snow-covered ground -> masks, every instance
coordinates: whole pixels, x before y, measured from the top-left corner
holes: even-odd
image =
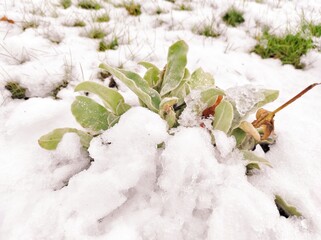
[[[262,59],[250,51],[256,43],[255,37],[262,32],[262,27],[267,24],[277,34],[297,30],[303,18],[321,23],[321,0],[207,0],[181,1],[141,0],[142,14],[137,17],[128,15],[124,8],[114,7],[123,1],[100,1],[104,8],[97,11],[77,8],[77,0],[69,9],[63,9],[57,0],[1,0],[0,5],[0,18],[5,15],[16,23],[0,22],[0,216],[0,239],[34,240],[41,239],[115,239],[145,240],[213,239],[226,240],[279,239],[314,240],[321,239],[321,113],[320,88],[316,88],[277,115],[275,119],[277,141],[266,154],[260,149],[255,150],[270,161],[274,168],[263,167],[258,174],[246,177],[244,161],[234,146],[234,140],[219,132],[215,133],[217,147],[212,146],[210,134],[202,128],[180,127],[172,134],[168,133],[166,123],[158,115],[138,106],[137,97],[116,79],[119,89],[129,104],[135,106],[123,115],[118,124],[91,141],[88,154],[81,146],[76,134],[67,134],[54,152],[45,150],[36,143],[40,136],[58,127],[80,127],[70,112],[70,106],[77,94],[72,90],[80,81],[89,80],[100,82],[98,65],[103,62],[141,72],[139,61],[150,61],[162,68],[166,61],[168,47],[177,40],[184,39],[189,45],[188,68],[193,70],[200,66],[215,77],[216,85],[223,89],[249,84],[281,91],[279,98],[267,106],[271,111],[310,84],[321,80],[321,53],[314,49],[301,59],[307,65],[302,71],[273,59]],[[86,36],[94,26],[106,30],[108,41],[116,36],[119,41],[118,50],[97,51],[99,41]],[[243,11],[245,22],[236,28],[226,26],[220,18],[231,5]],[[274,203],[276,193],[301,212],[303,217],[283,218]],[[4,88],[7,81],[16,81],[26,88],[28,100],[11,99],[9,91]],[[215,22],[221,34],[218,38],[208,38],[196,34],[194,30],[211,21]],[[56,100],[52,96],[52,91],[67,78],[68,86],[60,90]],[[98,23],[92,20],[104,13],[109,13],[110,22]],[[175,10],[181,2],[191,6],[193,11]],[[86,27],[69,27],[77,20],[85,21]],[[28,23],[36,23],[39,27],[22,29]],[[158,149],[156,145],[165,141],[165,149]],[[154,13],[162,8],[163,14]]]

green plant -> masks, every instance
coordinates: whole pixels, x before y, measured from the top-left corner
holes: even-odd
[[[196,26],[195,28],[195,32],[200,35],[207,37],[212,37],[214,38],[219,36],[220,35],[218,31],[215,29],[214,22],[213,22],[209,24],[204,24],[200,26]]]
[[[255,145],[261,143],[261,139],[258,130],[245,120],[249,114],[265,104],[272,101],[277,98],[279,92],[272,90],[261,90],[262,98],[254,105],[244,113],[239,113],[234,102],[228,99],[224,91],[215,86],[214,78],[208,73],[199,68],[192,73],[186,68],[188,47],[184,41],[178,41],[170,47],[168,52],[167,63],[162,70],[151,63],[145,62],[138,63],[147,69],[143,77],[133,72],[113,67],[107,64],[101,64],[99,67],[117,78],[130,88],[139,98],[141,105],[158,114],[167,122],[169,127],[175,127],[179,125],[178,120],[183,111],[187,107],[186,98],[191,91],[198,92],[200,97],[190,107],[196,116],[200,118],[211,120],[210,116],[214,116],[212,123],[213,129],[222,131],[229,135],[233,135],[237,140],[237,146],[243,153],[249,164],[258,168],[258,163],[263,163],[269,165],[267,161],[254,155],[251,151]],[[93,82],[84,82],[75,87],[75,91],[82,91],[94,93],[100,97],[104,102],[104,106],[97,103],[88,97],[78,96],[72,106],[72,113],[81,126],[88,129],[95,134],[101,130],[105,130],[114,125],[122,114],[128,110],[130,106],[124,102],[124,99],[117,91]],[[44,137],[45,140],[52,136],[53,132]],[[54,142],[55,146],[58,142]]]
[[[236,9],[237,8],[231,7],[233,8],[228,9],[226,13],[224,14],[223,18],[222,18],[225,23],[231,26],[235,27],[239,25],[245,21],[243,17],[243,13]]]
[[[22,30],[25,31],[27,29],[32,28],[36,28],[40,25],[39,24],[36,20],[32,20],[30,21],[24,21],[22,24]]]
[[[178,4],[177,10],[184,11],[192,11],[192,7],[189,5],[183,3],[179,5]]]
[[[102,15],[97,17],[96,20],[98,22],[108,22],[110,19],[109,15],[106,13]]]
[[[60,5],[65,9],[69,8],[72,4],[72,1],[70,0],[60,0]]]
[[[271,34],[267,31],[264,31],[262,37],[259,38],[259,43],[254,47],[253,52],[259,55],[263,58],[276,58],[281,60],[283,64],[292,64],[295,68],[300,69],[305,66],[300,62],[300,57],[308,52],[308,50],[314,48],[313,42],[310,37],[304,37],[299,33],[295,34],[288,34],[282,37],[279,37]]]
[[[74,27],[82,27],[86,26],[86,23],[84,21],[80,20],[76,20],[73,24]]]
[[[106,36],[106,32],[103,30],[99,28],[94,28],[90,30],[88,34],[89,39],[90,38],[97,39],[101,39],[105,37]]]
[[[310,34],[315,37],[321,37],[321,24],[315,24],[311,22],[303,24],[302,29],[305,33],[305,31],[309,31]]]
[[[97,10],[101,9],[101,5],[94,0],[81,0],[78,4],[79,7],[84,9],[93,10]]]
[[[110,43],[108,43],[105,41],[104,40],[100,41],[98,50],[100,51],[113,50],[117,49],[119,45],[118,43],[118,39],[116,36],[115,39],[114,37]]]
[[[131,1],[129,2],[128,2],[123,5],[127,11],[129,15],[135,16],[139,16],[141,13],[141,5],[134,2],[135,1]]]
[[[5,88],[6,89],[11,92],[11,98],[14,99],[25,99],[26,97],[26,91],[27,89],[23,87],[17,82],[13,81],[10,81],[6,83]]]

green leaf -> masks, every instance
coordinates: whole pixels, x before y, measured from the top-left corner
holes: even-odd
[[[142,102],[144,102],[149,109],[155,112],[158,112],[161,99],[159,93],[155,90],[149,87],[148,83],[136,73],[119,69],[115,68],[112,67],[106,64],[100,64],[100,68],[109,72],[119,79],[120,80],[130,88],[138,97]]]
[[[302,215],[295,207],[288,204],[278,195],[275,195],[275,203],[280,212],[281,209],[285,215],[285,217],[295,216],[297,217],[301,217]]]
[[[105,130],[109,127],[107,119],[109,114],[111,114],[111,113],[107,111],[104,107],[93,100],[87,97],[81,96],[77,96],[71,107],[71,109],[72,113],[78,122],[82,127],[87,128],[93,131],[96,131]]]
[[[215,86],[215,82],[213,77],[210,73],[204,72],[202,68],[199,68],[193,72],[189,83],[191,88],[194,89],[199,90],[204,89]]]
[[[201,91],[201,101],[203,104],[204,105],[202,110],[203,110],[209,107],[214,105],[218,96],[221,95],[223,95],[224,97],[225,94],[223,90],[213,87]]]
[[[143,62],[139,62],[138,64],[144,67],[148,70],[148,69],[153,68],[158,69],[156,70],[161,71],[157,68],[158,67],[153,64],[149,62],[147,62],[141,61]]]
[[[176,124],[177,120],[176,114],[173,108],[173,105],[177,104],[178,100],[178,98],[176,97],[166,97],[161,101],[160,106],[159,115],[165,120],[166,120],[170,128],[174,126]]]
[[[277,99],[279,95],[279,91],[278,90],[262,89],[262,91],[264,95],[264,99],[259,102],[255,105],[255,109],[254,110],[258,110],[256,109],[260,108],[268,103],[272,102]],[[253,112],[253,110],[251,111]]]
[[[186,56],[188,51],[188,47],[186,43],[182,40],[175,43],[169,48],[167,60],[167,65],[165,71],[164,78],[162,84],[160,95],[163,96],[178,87],[183,79],[185,71],[185,67],[187,62],[187,58]]]
[[[213,125],[214,129],[220,130],[226,133],[228,132],[231,126],[233,119],[233,106],[228,101],[222,100],[220,104],[216,107],[214,116],[214,120]]]
[[[254,151],[242,150],[243,156],[244,160],[248,161],[249,164],[254,163],[259,164],[263,164],[267,166],[272,167],[272,164],[271,166],[270,162],[263,158],[258,156],[254,153],[252,152]]]
[[[68,133],[75,133],[80,137],[80,141],[83,147],[88,148],[91,140],[93,137],[89,134],[80,130],[78,130],[74,128],[58,128],[47,134],[42,136],[38,141],[39,145],[43,148],[49,150],[55,150],[65,134]]]
[[[75,91],[84,91],[93,93],[97,95],[102,99],[105,106],[108,110],[117,115],[120,116],[130,108],[130,105],[126,104],[122,95],[117,91],[113,89],[109,88],[97,83],[88,81],[86,81],[81,83],[76,86]]]
[[[170,97],[177,97],[178,99],[178,100],[177,104],[180,105],[184,103],[184,98],[189,94],[191,90],[189,85],[188,82],[190,78],[190,74],[188,70],[189,69],[185,69],[184,77],[179,86],[175,89],[171,91],[168,95]]]
[[[147,62],[141,62],[137,64],[139,64],[145,67],[147,70],[144,76],[144,79],[148,82],[149,86],[155,89],[160,83],[160,72],[159,68],[157,68],[154,64]]]
[[[152,88],[156,88],[154,87],[158,86],[160,79],[160,71],[158,69],[154,68],[149,68],[146,72],[144,76],[144,79],[147,81],[148,85]]]
[[[238,149],[243,150],[249,150],[253,149],[256,144],[256,140],[255,139],[240,128],[237,128],[232,131],[231,135],[235,137],[236,141],[236,145]]]

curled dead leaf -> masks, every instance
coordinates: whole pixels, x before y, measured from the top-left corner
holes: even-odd
[[[13,24],[15,23],[15,21],[6,17],[7,16],[2,16],[4,17],[0,18],[0,21],[3,21]]]

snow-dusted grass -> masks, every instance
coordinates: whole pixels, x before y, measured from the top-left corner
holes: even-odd
[[[224,240],[273,239],[321,239],[321,203],[320,184],[321,160],[320,89],[316,88],[275,117],[277,141],[266,154],[258,147],[255,152],[269,160],[274,168],[264,167],[260,172],[249,177],[245,175],[244,161],[235,149],[235,139],[219,132],[215,133],[217,147],[211,145],[211,137],[207,131],[198,127],[181,127],[172,132],[167,131],[166,123],[156,114],[140,107],[136,97],[119,79],[114,79],[119,90],[133,107],[122,116],[119,123],[92,140],[87,154],[75,134],[66,134],[56,151],[45,151],[38,146],[38,138],[52,129],[66,126],[80,128],[70,112],[70,106],[77,94],[73,90],[78,83],[87,80],[101,82],[102,78],[106,86],[112,81],[110,76],[99,77],[98,65],[102,62],[140,72],[142,68],[136,64],[141,60],[153,62],[160,68],[166,63],[167,48],[177,40],[184,39],[190,47],[188,68],[194,70],[199,66],[214,75],[216,84],[223,89],[247,85],[280,90],[280,98],[265,108],[272,110],[279,106],[311,83],[320,81],[321,56],[317,48],[311,49],[299,59],[307,66],[299,70],[274,58],[263,59],[251,51],[257,43],[255,37],[267,26],[278,36],[288,31],[297,32],[302,23],[302,13],[315,23],[320,22],[319,11],[321,4],[318,0],[253,1],[247,0],[189,1],[192,11],[178,11],[177,7],[184,1],[139,1],[142,7],[142,15],[130,17],[124,8],[116,8],[123,0],[97,1],[103,9],[93,10],[78,7],[79,1],[72,1],[73,5],[65,10],[58,0],[15,1],[0,1],[0,13],[14,20],[16,24],[0,21],[0,193],[0,239],[176,239],[220,239]],[[86,29],[65,26],[78,20],[85,22],[89,29],[97,26],[93,19],[107,11],[111,20],[102,26],[107,33],[106,40],[118,35],[119,47],[114,51],[97,52],[98,42],[85,36]],[[206,19],[211,19],[214,13],[221,35],[217,38],[208,38],[194,33],[193,27]],[[279,195],[301,212],[303,217],[283,218],[279,213],[274,202],[274,195]],[[235,28],[227,27],[220,19],[232,5],[244,13],[245,22]],[[17,82],[27,90],[28,100],[13,99],[5,86],[8,81]],[[52,92],[65,78],[66,58],[72,70],[68,86],[57,93],[58,101],[52,97]],[[59,44],[50,41],[52,28],[63,37]],[[25,19],[37,21],[37,28],[22,28]],[[312,39],[316,45],[321,41],[317,36]],[[158,8],[163,10],[161,14],[155,14]],[[165,148],[156,148],[163,143]]]

